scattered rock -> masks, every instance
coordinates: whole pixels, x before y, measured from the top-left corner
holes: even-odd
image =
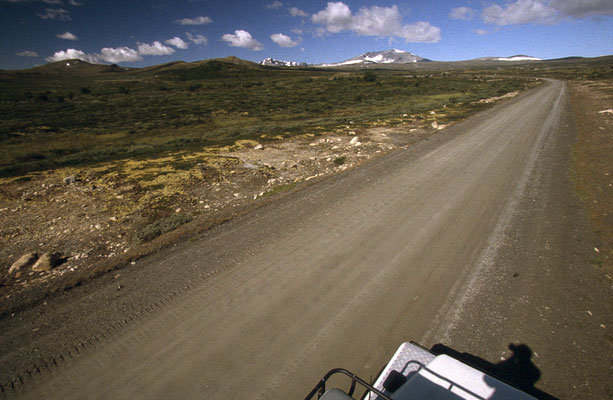
[[[60,254],[53,252],[46,252],[39,258],[33,266],[32,269],[34,272],[48,271],[54,268],[60,264]]]
[[[263,150],[263,146],[262,144],[258,144],[256,145],[255,145],[253,149],[256,150]]]
[[[64,184],[69,185],[74,184],[76,182],[76,178],[73,176],[68,176],[63,179]]]
[[[607,109],[605,110],[599,111],[600,114],[613,114],[613,109]]]
[[[358,136],[354,136],[350,141],[349,143],[352,145],[354,145],[359,142],[359,138]]]
[[[432,128],[437,129],[435,130],[440,130],[445,128],[446,126],[447,125],[442,125],[438,124],[436,121],[431,124]]]
[[[14,275],[18,276],[21,274],[21,270],[27,268],[35,263],[38,258],[38,254],[34,252],[30,252],[23,255],[16,261],[12,264],[8,272],[10,276]]]

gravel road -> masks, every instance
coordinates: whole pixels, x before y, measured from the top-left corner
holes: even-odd
[[[13,380],[13,385],[4,384],[5,394],[28,398],[116,398],[298,399],[305,395],[323,374],[333,367],[344,366],[365,377],[375,376],[401,341],[414,340],[430,345],[444,337],[470,336],[470,326],[458,334],[458,327],[484,285],[488,285],[499,250],[505,245],[505,234],[522,211],[523,197],[547,147],[563,130],[573,129],[559,124],[568,107],[565,84],[553,80],[539,88],[452,127],[422,143],[308,187],[210,231],[203,236],[142,260],[134,267],[54,299],[44,305],[2,323],[2,362],[6,367],[2,377]],[[19,372],[34,362],[29,374]]]

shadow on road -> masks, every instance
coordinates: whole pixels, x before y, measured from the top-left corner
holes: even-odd
[[[557,400],[555,397],[535,387],[536,382],[540,379],[541,373],[531,360],[532,354],[532,350],[525,344],[514,345],[509,343],[509,349],[513,352],[512,356],[500,362],[495,364],[472,354],[463,352],[459,352],[443,344],[436,344],[430,350],[437,355],[444,354],[470,365],[504,382],[516,387],[538,399],[545,400]]]

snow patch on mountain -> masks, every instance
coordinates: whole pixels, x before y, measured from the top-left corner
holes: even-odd
[[[261,65],[272,66],[306,66],[309,64],[302,62],[286,61],[274,59],[272,58],[267,58],[259,62]]]
[[[497,58],[494,60],[501,61],[541,61],[541,59],[535,57],[523,55],[514,55],[516,56],[508,57],[503,57]]]
[[[429,60],[406,51],[395,49],[373,52],[368,52],[356,57],[341,62],[325,64],[321,64],[322,67],[329,67],[350,65],[359,64],[404,64],[431,61]]]

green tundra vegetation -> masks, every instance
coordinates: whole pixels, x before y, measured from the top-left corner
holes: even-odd
[[[76,166],[134,157],[144,158],[181,150],[200,150],[205,147],[230,145],[239,140],[277,140],[307,133],[319,135],[351,121],[358,126],[384,122],[391,124],[405,115],[418,121],[430,110],[446,109],[438,123],[459,119],[488,106],[477,101],[524,89],[535,84],[533,79],[519,74],[502,75],[491,69],[477,73],[473,70],[368,70],[345,70],[267,67],[230,57],[192,63],[178,62],[139,69],[89,64],[78,60],[64,61],[21,71],[0,71],[0,177],[14,177],[37,171],[67,166]]]

